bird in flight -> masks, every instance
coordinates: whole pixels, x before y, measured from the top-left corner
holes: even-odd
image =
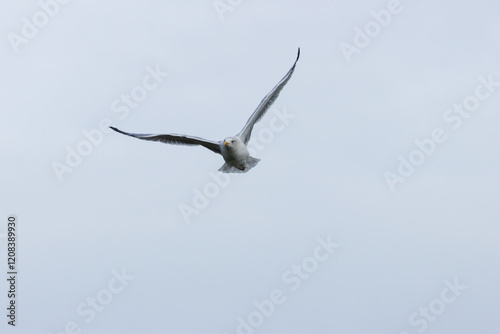
[[[144,140],[161,142],[169,144],[195,146],[200,145],[218,154],[221,154],[225,162],[219,170],[224,173],[244,173],[257,165],[260,160],[249,155],[247,147],[254,125],[261,120],[266,112],[277,99],[281,91],[293,74],[295,67],[300,55],[300,47],[296,59],[293,65],[287,73],[281,80],[263,99],[250,117],[241,131],[236,136],[227,137],[221,141],[213,141],[193,136],[178,134],[141,134],[129,133],[110,126],[111,129],[119,133],[129,136]]]

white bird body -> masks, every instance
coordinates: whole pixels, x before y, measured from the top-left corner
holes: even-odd
[[[221,145],[221,153],[226,163],[219,170],[223,172],[246,172],[257,164],[261,160],[250,156],[247,148],[244,144],[239,137],[227,137]]]
[[[161,135],[149,134],[137,134],[125,132],[113,127],[109,127],[119,133],[137,138],[142,140],[157,141],[170,144],[183,145],[200,145],[216,153],[221,154],[226,163],[218,170],[225,173],[245,173],[256,165],[261,160],[250,156],[247,147],[254,126],[264,115],[277,98],[281,91],[293,74],[295,67],[300,55],[300,49],[299,47],[296,60],[291,68],[285,76],[264,98],[249,119],[241,131],[236,135],[232,137],[228,137],[221,141],[216,142],[193,136],[174,134],[165,134]]]

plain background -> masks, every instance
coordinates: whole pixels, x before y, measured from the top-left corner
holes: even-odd
[[[447,110],[474,94],[480,75],[499,81],[499,4],[493,1],[401,1],[401,12],[348,62],[340,49],[342,43],[354,44],[355,30],[374,20],[371,12],[386,9],[389,1],[232,1],[231,10],[219,16],[211,1],[70,1],[16,53],[7,36],[20,33],[24,22],[41,10],[37,0],[1,1],[0,125],[1,171],[1,263],[6,264],[5,233],[7,214],[17,214],[19,222],[18,328],[8,327],[2,306],[2,333],[60,333],[73,320],[83,333],[237,333],[238,317],[246,318],[256,309],[253,302],[268,299],[272,290],[283,290],[286,298],[254,333],[419,333],[420,326],[412,326],[408,318],[440,297],[447,279],[468,287],[427,326],[425,333],[499,333],[499,199],[498,110],[500,91],[496,91],[454,130],[442,118]],[[65,164],[67,152],[86,139],[82,132],[97,129],[104,118],[125,131],[144,133],[183,133],[218,140],[237,133],[263,97],[278,82],[294,62],[298,46],[302,51],[295,73],[272,109],[254,129],[253,144],[279,111],[296,116],[255,155],[263,161],[247,174],[235,175],[186,223],[180,211],[181,205],[192,206],[197,191],[203,192],[224,160],[206,149],[150,143],[108,132],[78,166],[58,180],[52,163]],[[392,192],[385,179],[385,172],[397,172],[400,156],[407,158],[417,148],[414,141],[429,138],[434,128],[443,128],[448,138]],[[318,239],[329,236],[341,246],[292,292],[281,275],[314,254]],[[170,74],[123,119],[111,109],[114,101],[141,84],[148,69],[157,67]],[[105,293],[114,271],[123,270],[135,278],[88,323],[76,311],[78,305]],[[0,305],[6,305],[6,280],[0,280]]]

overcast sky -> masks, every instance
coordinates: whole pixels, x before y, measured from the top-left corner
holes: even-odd
[[[18,216],[16,328],[7,324],[7,310],[2,306],[2,333],[160,333],[164,334],[305,333],[331,334],[498,333],[500,329],[499,168],[500,37],[499,4],[492,1],[379,0],[375,1],[255,1],[233,0],[157,1],[1,0],[0,127],[2,162],[0,201],[0,238],[2,278],[7,276],[6,228],[8,214]],[[255,128],[249,146],[260,163],[247,174],[219,174],[224,159],[204,148],[176,146],[137,140],[106,130],[108,124],[135,133],[183,133],[218,141],[239,132],[257,105],[292,66],[299,46],[302,52],[294,74],[272,108]],[[0,306],[9,304],[7,280],[0,280]]]

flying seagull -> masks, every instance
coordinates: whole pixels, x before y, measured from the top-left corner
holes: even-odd
[[[296,60],[288,72],[274,88],[264,97],[243,128],[236,136],[228,137],[221,141],[213,141],[193,136],[177,134],[137,134],[125,132],[111,126],[110,128],[119,133],[137,138],[142,140],[157,141],[169,144],[184,145],[193,146],[200,145],[214,152],[222,155],[226,163],[218,170],[224,173],[244,173],[257,165],[260,160],[250,156],[247,147],[254,125],[261,120],[266,112],[278,97],[280,92],[290,79],[294,71],[295,67],[300,55],[300,49],[299,47]]]

